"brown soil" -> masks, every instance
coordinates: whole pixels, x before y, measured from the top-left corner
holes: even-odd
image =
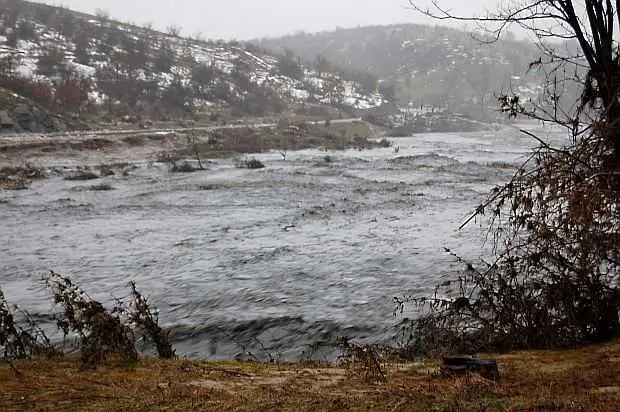
[[[349,148],[371,148],[377,144],[375,134],[381,132],[374,129],[365,122],[356,121],[348,123],[335,123],[327,126],[321,123],[293,126],[280,124],[267,127],[245,127],[235,126],[210,129],[205,127],[193,129],[162,130],[85,132],[47,135],[29,134],[5,136],[0,135],[0,167],[8,165],[15,166],[31,163],[37,165],[59,164],[68,159],[73,163],[92,162],[104,163],[118,161],[131,162],[160,159],[163,155],[180,158],[185,157],[194,158],[197,152],[202,158],[216,158],[229,157],[241,153],[256,153],[271,150],[278,150],[284,152],[309,148],[321,148],[332,150],[339,150]]]
[[[501,411],[619,411],[620,341],[576,350],[524,352],[496,356],[500,367],[501,379],[498,383],[473,375],[454,378],[442,378],[434,376],[437,366],[435,362],[390,364],[384,365],[388,380],[375,382],[363,378],[351,368],[290,364],[262,364],[237,362],[175,361],[143,360],[131,367],[110,363],[96,371],[81,371],[76,359],[22,361],[13,363],[19,375],[7,365],[0,366],[0,411],[74,411],[145,411],[158,410],[181,411],[270,411],[274,410],[293,411]]]

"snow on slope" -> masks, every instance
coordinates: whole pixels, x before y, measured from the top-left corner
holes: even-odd
[[[328,105],[340,104],[360,109],[366,109],[379,106],[385,102],[380,93],[364,94],[359,92],[361,86],[331,73],[319,73],[308,68],[303,68],[303,81],[281,74],[278,67],[280,58],[247,48],[237,43],[210,42],[178,37],[130,25],[76,13],[73,15],[74,23],[82,32],[94,34],[87,42],[87,57],[77,58],[79,45],[75,41],[76,37],[64,36],[62,28],[42,22],[40,16],[47,6],[27,2],[34,11],[21,17],[13,27],[1,27],[0,46],[0,59],[6,59],[10,56],[16,57],[14,70],[16,74],[52,84],[58,79],[53,76],[40,75],[37,62],[51,49],[59,50],[63,57],[63,64],[79,75],[95,80],[96,69],[109,68],[121,72],[112,56],[116,53],[128,53],[118,41],[108,53],[104,52],[103,35],[119,37],[120,32],[129,41],[140,42],[146,39],[154,45],[168,44],[173,54],[173,63],[169,71],[163,73],[146,66],[135,73],[136,79],[156,81],[161,91],[180,78],[183,85],[191,86],[192,65],[201,64],[215,68],[234,96],[242,97],[247,93],[234,79],[233,74],[242,67],[247,78],[254,85],[272,89],[286,102],[292,103],[307,102],[318,102]],[[34,33],[27,39],[18,39],[14,47],[9,46],[11,36],[15,37],[19,27],[31,25]],[[92,93],[92,97],[97,102],[105,101],[106,95],[99,89]],[[71,11],[51,7],[60,17]],[[151,53],[157,53],[156,45]],[[202,101],[207,104],[214,102]]]

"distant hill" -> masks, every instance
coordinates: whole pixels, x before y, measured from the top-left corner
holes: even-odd
[[[526,74],[529,64],[539,58],[538,50],[530,43],[512,40],[502,40],[486,44],[477,39],[470,33],[446,27],[414,24],[364,27],[331,31],[314,34],[300,33],[283,37],[262,39],[253,42],[259,46],[277,53],[289,50],[317,67],[329,67],[329,63],[354,71],[372,74],[385,82],[393,85],[395,94],[401,104],[410,103],[414,106],[428,105],[462,111],[494,106],[493,93],[516,91],[525,97],[536,96],[540,91],[541,78],[532,73]]]
[[[303,65],[300,59],[289,53],[268,54],[254,45],[180,37],[174,26],[166,33],[117,21],[102,13],[94,16],[59,7],[19,0],[0,0],[0,88],[24,98],[53,113],[71,113],[73,117],[107,114],[114,116],[128,115],[151,118],[166,118],[201,114],[214,118],[244,116],[265,116],[294,112],[319,112],[326,107],[353,112],[382,105],[387,99],[375,89],[366,90],[353,78],[348,78],[335,67],[325,70]],[[24,121],[14,121],[24,130],[36,129],[27,117]],[[0,107],[6,118],[12,116],[13,107]],[[12,99],[0,99],[0,104]]]

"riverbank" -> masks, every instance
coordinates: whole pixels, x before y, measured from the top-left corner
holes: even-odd
[[[379,137],[384,135],[385,130],[358,119],[342,119],[331,122],[309,122],[293,123],[287,122],[182,128],[141,130],[112,130],[89,132],[58,133],[45,135],[30,134],[0,135],[0,189],[24,189],[36,178],[42,178],[49,174],[67,174],[68,178],[74,175],[76,167],[82,175],[86,173],[92,179],[106,176],[102,171],[112,174],[136,163],[153,162],[167,163],[176,170],[178,161],[184,164],[196,163],[190,170],[203,166],[202,160],[231,158],[277,150],[284,160],[289,151],[316,148],[326,151],[354,148],[361,150],[390,145],[388,141]],[[120,165],[120,170],[113,170]]]
[[[109,363],[95,371],[80,371],[77,359],[19,361],[14,363],[19,375],[6,364],[0,365],[0,409],[4,411],[43,410],[131,411],[148,410],[186,411],[193,410],[262,411],[266,410],[305,411],[369,410],[376,411],[488,411],[503,410],[526,411],[616,411],[620,400],[620,341],[573,350],[520,352],[497,356],[501,377],[498,384],[475,375],[453,378],[433,377],[438,368],[437,362],[391,363],[384,365],[386,381],[367,379],[354,367],[296,364],[262,364],[249,362],[167,361],[145,359],[130,367]]]

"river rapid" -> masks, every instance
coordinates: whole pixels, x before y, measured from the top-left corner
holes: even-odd
[[[344,336],[367,342],[392,343],[399,317],[393,317],[393,296],[429,293],[441,277],[457,268],[453,259],[442,250],[445,246],[472,260],[481,256],[484,225],[473,223],[461,232],[457,229],[493,186],[506,181],[536,143],[509,126],[494,131],[442,134],[427,134],[390,139],[399,151],[390,148],[326,152],[309,150],[288,153],[285,161],[277,152],[256,155],[267,167],[260,170],[238,169],[232,159],[211,161],[206,171],[172,174],[164,163],[140,162],[121,173],[95,181],[109,184],[114,190],[91,190],[93,182],[68,181],[59,176],[37,181],[26,191],[0,191],[0,284],[8,299],[33,313],[36,318],[51,325],[52,300],[39,279],[50,268],[71,277],[94,298],[106,303],[127,295],[131,279],[160,311],[160,322],[170,331],[179,355],[227,359],[245,351],[296,360],[311,355],[313,344]]]

